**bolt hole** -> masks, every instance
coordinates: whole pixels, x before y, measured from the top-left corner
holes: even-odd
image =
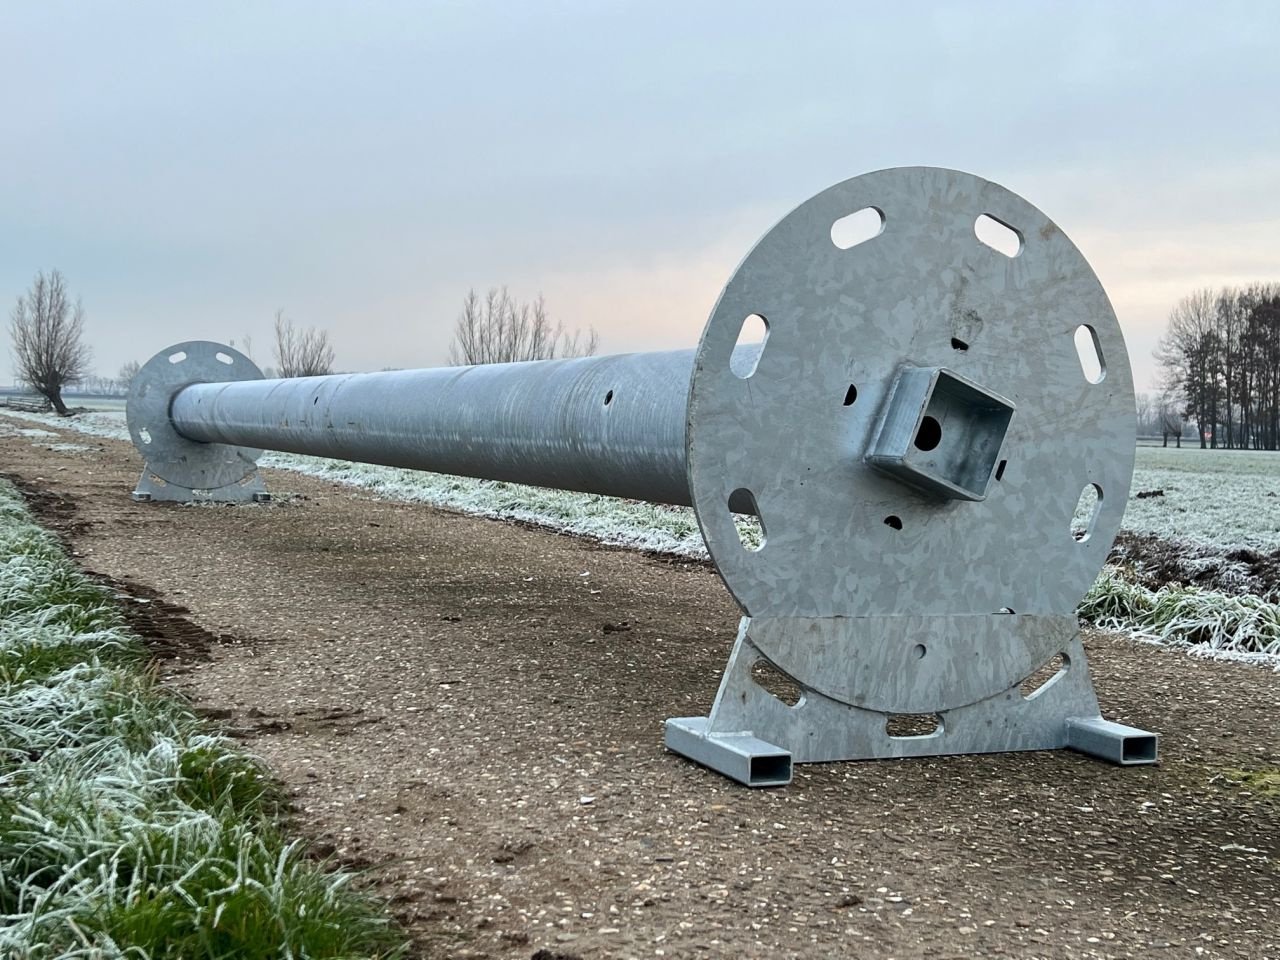
[[[187,354],[183,351],[179,351],[169,355],[168,360],[171,364],[177,364],[183,361],[187,358]]]
[[[922,418],[914,443],[917,448],[923,451],[934,450],[939,444],[942,437],[942,428],[940,423],[936,418],[927,415]]]
[[[1007,257],[1013,258],[1019,255],[1023,246],[1023,238],[1021,233],[1010,225],[987,214],[982,214],[975,220],[974,233],[979,241]]]
[[[768,661],[761,659],[752,664],[751,676],[754,683],[766,692],[789,707],[796,707],[803,698],[803,690],[795,680]]]
[[[884,230],[885,218],[883,212],[876,207],[868,206],[835,221],[831,226],[830,237],[835,246],[843,250],[851,248],[879,236]]]
[[[1102,488],[1097,483],[1090,483],[1085,485],[1081,493],[1071,519],[1070,531],[1074,540],[1081,542],[1088,541],[1092,533],[1097,518],[1099,514],[1103,496]]]
[[[843,406],[851,406],[856,401],[858,393],[856,385],[850,384],[846,392],[843,402]]]
[[[883,522],[888,526],[896,530],[903,530],[903,523],[900,517],[896,515],[890,515],[885,518]]]
[[[969,344],[965,341],[958,338],[952,337],[950,341],[951,346],[954,350],[962,352],[969,350]]]
[[[927,652],[926,646],[922,644],[916,644],[912,649],[912,654],[915,659],[923,659]]]
[[[892,714],[887,717],[885,731],[890,738],[917,738],[937,736],[942,734],[943,728],[941,716],[937,714],[924,714],[920,715],[906,714]]]
[[[605,406],[609,406],[613,400],[614,394],[614,390],[609,390],[606,394],[603,401]]]
[[[149,445],[152,443],[152,439],[148,429],[144,427],[139,430],[139,437],[144,445]]]
[[[1066,674],[1070,665],[1069,659],[1065,654],[1059,653],[1052,658],[1019,683],[1019,691],[1025,699],[1032,699],[1045,691],[1052,684]]]
[[[319,397],[317,396],[313,398],[313,406],[318,404]]]
[[[765,546],[767,534],[754,494],[748,488],[738,488],[731,493],[728,499],[730,518],[743,548],[751,552],[758,552]]]
[[[223,352],[218,352],[214,355],[216,360],[226,365],[233,365],[234,361],[231,356]]]
[[[1074,341],[1083,374],[1088,382],[1092,384],[1100,383],[1105,377],[1106,367],[1096,332],[1091,326],[1085,324],[1077,327],[1074,334]]]
[[[995,473],[995,477],[996,481],[1001,481],[1008,462],[1007,460],[1001,460],[998,464]]]
[[[739,379],[748,379],[755,373],[769,334],[768,320],[760,314],[752,314],[744,318],[730,358],[730,370]]]

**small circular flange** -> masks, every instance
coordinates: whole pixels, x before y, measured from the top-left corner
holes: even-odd
[[[1127,351],[1111,305],[1088,262],[1050,219],[1012,192],[975,176],[945,169],[916,167],[878,171],[837,184],[801,205],[764,236],[730,279],[703,331],[691,380],[686,441],[691,496],[709,550],[730,591],[749,616],[850,617],[1016,613],[1071,615],[1104,562],[1125,510],[1134,457],[1135,411]],[[865,461],[899,373],[911,366],[949,370],[1015,406],[982,501],[947,499],[918,490]],[[768,331],[754,371],[734,370],[729,360],[745,320],[763,317]],[[754,502],[764,529],[764,545],[754,551],[740,542],[728,503]],[[1085,536],[1072,535],[1072,519],[1084,491],[1101,495]],[[1103,369],[1091,379],[1076,345],[1082,328]],[[868,220],[861,242],[850,246],[832,225]],[[1002,252],[979,238],[978,231],[994,224],[1012,243]]]
[[[127,404],[127,424],[133,442],[145,459],[149,470],[166,481],[196,490],[209,490],[239,482],[253,472],[261,450],[224,444],[195,442],[184,437],[173,427],[170,411],[173,399],[182,389],[192,384],[262,379],[262,373],[252,360],[233,348],[209,341],[191,341],[173,345],[151,358],[140,370],[131,383]]]

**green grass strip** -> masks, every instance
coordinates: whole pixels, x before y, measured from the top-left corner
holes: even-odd
[[[351,886],[352,876],[313,861],[281,828],[281,794],[256,761],[207,727],[185,703],[156,685],[141,641],[126,629],[110,592],[78,572],[53,537],[34,524],[13,486],[0,481],[0,956],[7,958],[131,958],[390,958],[405,955],[404,937],[390,923],[381,902]]]
[[[1280,657],[1280,605],[1253,594],[1232,595],[1191,586],[1171,584],[1152,590],[1128,578],[1120,567],[1107,565],[1079,607],[1080,616],[1100,627],[1128,632],[1156,643],[1187,647],[1202,653],[1260,659]]]

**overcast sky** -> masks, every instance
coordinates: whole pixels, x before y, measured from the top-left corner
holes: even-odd
[[[518,3],[5,3],[0,8],[0,294],[10,306],[39,269],[59,268],[83,299],[97,370],[107,375],[180,339],[252,340],[253,356],[268,365],[273,311],[331,331],[341,370],[442,364],[463,294],[504,282],[521,298],[543,293],[555,319],[600,330],[603,352],[693,345],[722,286],[753,242],[791,207],[838,180],[886,166],[925,164],[961,168],[1007,185],[1052,216],[1091,260],[1117,308],[1142,390],[1155,374],[1150,354],[1172,304],[1197,287],[1280,279],[1280,4],[1136,3]]]

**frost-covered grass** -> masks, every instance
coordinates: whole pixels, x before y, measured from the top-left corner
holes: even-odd
[[[417,502],[493,518],[530,522],[622,546],[698,558],[707,556],[693,512],[685,509],[583,494],[280,453],[267,453],[261,461],[263,466],[289,470],[364,489],[379,497]],[[1239,545],[1264,550],[1280,549],[1280,453],[1139,447],[1131,496],[1122,528],[1128,532],[1153,534],[1169,540],[1211,546],[1223,553]],[[1144,639],[1193,648],[1208,655],[1280,664],[1272,632],[1277,606],[1268,599],[1173,586],[1154,592],[1125,578],[1119,567],[1107,568],[1082,606],[1082,615],[1109,628],[1130,632]],[[84,414],[69,421],[48,415],[10,413],[16,417],[116,439],[129,439],[119,413]],[[1095,619],[1098,597],[1116,593],[1118,583],[1130,587],[1125,615],[1117,600],[1101,620]],[[739,518],[739,529],[747,544],[758,542],[759,526],[752,518]],[[1138,491],[1164,489],[1164,496],[1136,499]],[[1178,615],[1165,615],[1177,593]],[[1146,600],[1145,594],[1160,595],[1160,600]]]
[[[1199,655],[1252,662],[1280,668],[1280,605],[1254,595],[1229,595],[1192,586],[1169,584],[1153,590],[1125,577],[1121,569],[1108,564],[1079,607],[1080,615],[1100,628],[1125,631],[1151,643],[1184,647]]]
[[[421,502],[480,515],[539,523],[619,544],[691,556],[706,556],[690,511],[578,494],[315,458],[274,453],[264,456],[263,465],[300,472],[367,489],[380,496]],[[1280,453],[1143,447],[1138,447],[1133,486],[1122,529],[1129,532],[1154,534],[1163,538],[1225,547],[1246,546],[1264,550],[1280,549]],[[122,412],[99,412],[64,419],[53,415],[3,411],[4,416],[112,439],[129,440]],[[1164,496],[1137,500],[1137,491],[1164,489]]]
[[[211,735],[186,705],[159,689],[146,666],[146,651],[125,628],[109,593],[79,573],[51,537],[32,522],[13,488],[0,482],[0,958],[164,958],[391,957],[403,952],[378,903],[350,888],[350,874],[325,872],[278,828],[279,795],[256,763],[223,737]]]
[[[492,481],[479,480],[289,454],[267,453],[260,462],[263,466],[285,469],[361,488],[383,498],[424,503],[481,516],[535,523],[612,544],[692,557],[708,556],[692,509]],[[739,526],[747,538],[758,537],[758,524],[744,517]]]
[[[0,417],[9,419],[10,432],[22,435],[30,435],[13,425],[13,421],[28,421],[99,437],[128,441],[130,440],[123,411],[83,413],[72,417],[65,418],[52,414],[42,414],[11,410],[0,410]],[[57,435],[42,430],[40,435],[53,437]],[[4,425],[4,420],[0,419],[0,425]]]
[[[1210,450],[1139,447],[1131,496],[1122,526],[1129,532],[1153,534],[1167,540],[1186,541],[1225,547],[1248,546],[1266,551],[1280,549],[1280,452]],[[1136,499],[1136,492],[1163,489],[1164,496]]]

